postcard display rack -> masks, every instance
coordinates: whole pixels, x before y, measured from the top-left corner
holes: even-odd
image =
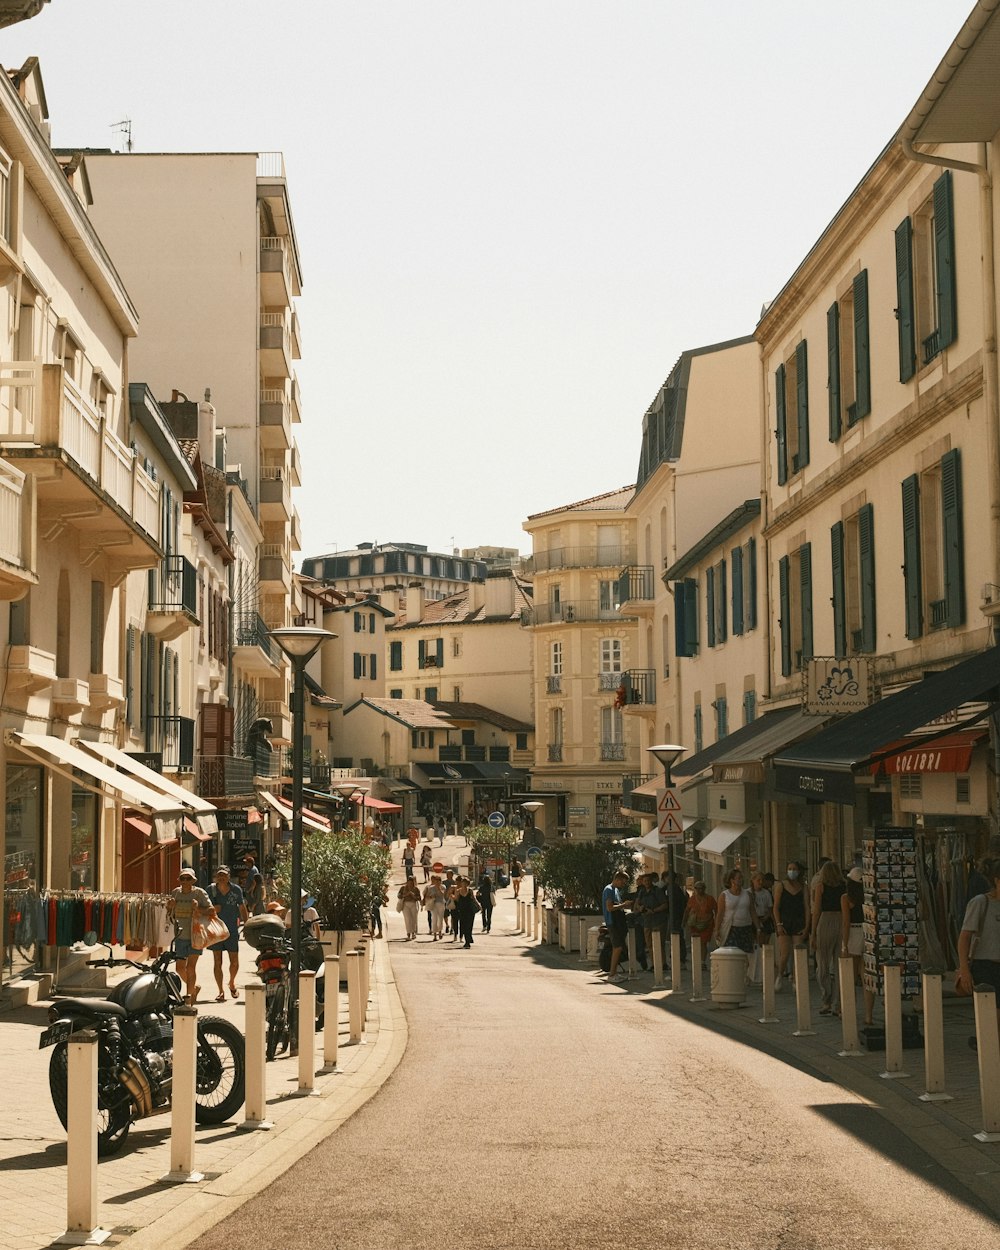
[[[920,967],[918,949],[918,896],[916,839],[911,828],[877,828],[872,838],[864,840],[862,847],[862,866],[865,895],[863,919],[864,946],[863,963],[863,988],[882,995],[882,965],[888,961],[901,964],[902,996],[908,998],[920,994]]]

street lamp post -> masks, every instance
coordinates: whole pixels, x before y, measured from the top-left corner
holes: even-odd
[[[649,747],[648,751],[658,760],[664,769],[665,785],[668,790],[673,787],[671,772],[672,766],[680,756],[686,752],[687,748],[678,744],[660,744]],[[674,865],[673,842],[667,845],[668,867],[668,926],[671,939],[674,932]],[[676,974],[672,966],[671,971],[672,979]]]
[[[270,635],[291,662],[293,673],[292,837],[292,875],[290,891],[292,957],[291,962],[291,1003],[297,1006],[301,960],[302,828],[303,788],[304,686],[304,667],[324,641],[335,639],[337,635],[321,628],[304,626],[271,630]]]

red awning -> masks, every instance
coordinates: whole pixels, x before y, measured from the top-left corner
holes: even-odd
[[[123,825],[129,827],[149,841],[153,838],[153,826],[151,822],[137,815],[130,814],[123,817]],[[203,833],[192,818],[184,817],[184,836],[201,842],[212,841],[212,835]],[[173,839],[169,842],[161,843],[159,845],[176,845],[178,839]]]
[[[212,841],[212,835],[202,832],[194,820],[188,817],[184,817],[184,831],[185,835],[201,842]]]
[[[366,795],[364,798],[364,807],[367,809],[372,809],[376,811],[391,812],[402,812],[402,806]],[[362,801],[360,797],[354,796],[351,800],[360,807]]]
[[[902,773],[953,773],[960,774],[969,772],[973,748],[986,737],[986,730],[977,729],[955,733],[944,737],[929,739],[925,736],[916,735],[890,744],[883,750],[893,753],[870,766],[873,774],[883,771],[887,774]]]

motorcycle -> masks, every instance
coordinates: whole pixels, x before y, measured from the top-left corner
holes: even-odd
[[[131,967],[138,974],[113,987],[106,999],[63,999],[49,1009],[49,1025],[39,1039],[39,1050],[55,1046],[49,1064],[49,1083],[53,1106],[64,1128],[67,1124],[68,1088],[68,1041],[77,1030],[90,1029],[98,1035],[98,1154],[110,1156],[122,1148],[134,1121],[165,1111],[170,1105],[173,1069],[173,1009],[185,1003],[181,980],[170,968],[176,957],[170,949],[147,963],[109,957],[87,961],[89,967]],[[197,1020],[196,1121],[202,1124],[219,1124],[233,1117],[245,1099],[245,1053],[243,1036],[235,1025],[220,1017],[204,1016]]]
[[[258,953],[256,957],[257,972],[265,986],[267,1030],[265,1044],[266,1060],[271,1061],[279,1054],[296,1052],[297,1030],[296,1004],[291,1003],[290,976],[292,943],[282,920],[274,914],[267,913],[249,919],[244,926],[244,938]],[[322,944],[312,935],[311,926],[304,924],[300,941],[300,956],[303,969],[316,972],[316,1030],[322,1029],[324,1018],[324,964]]]

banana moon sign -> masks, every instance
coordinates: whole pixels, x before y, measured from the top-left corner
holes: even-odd
[[[868,706],[872,698],[871,661],[864,658],[852,657],[843,659],[831,658],[813,659],[807,663],[804,672],[803,710],[809,714],[840,715],[857,712]]]

